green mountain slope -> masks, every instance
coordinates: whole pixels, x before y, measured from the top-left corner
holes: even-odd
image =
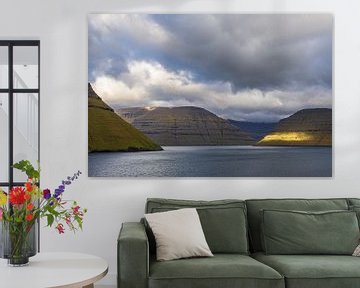
[[[312,109],[304,109],[299,111],[287,118],[280,120],[274,130],[262,138],[257,144],[263,146],[332,146],[332,110],[325,108],[316,108]]]
[[[88,87],[88,152],[97,152],[120,151],[124,152],[141,151],[155,151],[162,150],[162,148],[148,137],[128,123],[115,113],[112,108],[102,101],[102,100],[94,91],[89,82]]]
[[[215,145],[252,145],[255,141],[245,132],[239,128],[232,125],[227,121],[223,119],[203,108],[191,106],[182,106],[178,107],[127,108],[116,109],[115,112],[142,132],[161,145],[168,146],[192,146]]]

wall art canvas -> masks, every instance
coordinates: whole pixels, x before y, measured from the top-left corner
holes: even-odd
[[[88,177],[332,177],[332,102],[333,16],[329,14],[88,14]]]

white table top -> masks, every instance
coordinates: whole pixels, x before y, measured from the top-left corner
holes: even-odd
[[[101,279],[107,274],[108,268],[107,262],[103,259],[95,256],[77,253],[59,253],[39,253],[35,256],[30,258],[29,265],[22,267],[11,267],[7,266],[7,260],[3,259],[0,260],[0,288],[39,288],[58,287],[75,288],[89,285]]]

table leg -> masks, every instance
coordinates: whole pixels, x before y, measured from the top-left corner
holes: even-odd
[[[90,284],[86,286],[83,286],[83,288],[94,288],[94,284]]]

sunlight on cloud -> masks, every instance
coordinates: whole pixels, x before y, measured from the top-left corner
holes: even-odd
[[[246,118],[246,114],[256,114],[259,110],[263,111],[278,111],[280,115],[289,115],[305,107],[326,107],[331,106],[331,96],[329,97],[330,92],[320,87],[308,87],[304,90],[296,91],[285,91],[279,90],[267,91],[263,91],[259,89],[245,89],[234,93],[229,82],[216,81],[206,82],[196,82],[189,71],[170,71],[157,62],[139,61],[130,61],[127,66],[127,71],[122,73],[116,78],[109,76],[101,76],[96,78],[94,85],[99,94],[105,101],[111,105],[118,105],[122,107],[131,107],[164,106],[168,107],[177,106],[197,106],[202,107],[225,118],[239,119]]]
[[[146,101],[147,94],[143,87],[135,86],[137,87],[130,87],[123,82],[107,76],[102,76],[97,78],[94,84],[96,90],[99,94],[103,100],[111,104],[123,103],[127,103],[129,105],[141,102],[145,100]]]

